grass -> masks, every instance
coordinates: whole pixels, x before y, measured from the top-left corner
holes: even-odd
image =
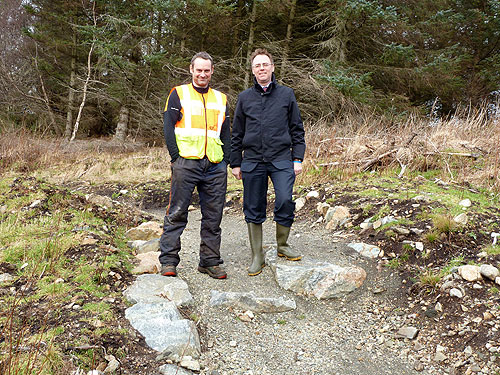
[[[422,285],[432,287],[430,288],[435,288],[439,282],[442,278],[442,276],[438,270],[438,272],[428,269],[418,275],[418,277],[419,281]]]
[[[438,214],[434,215],[432,220],[433,222],[434,230],[439,234],[443,233],[447,235],[449,235],[459,229],[459,224],[452,219],[454,218],[448,215]]]
[[[8,375],[27,374],[60,375],[70,373],[65,364],[67,360],[60,343],[77,345],[80,337],[63,337],[67,334],[62,326],[54,326],[48,331],[43,319],[57,319],[64,314],[64,308],[70,301],[83,305],[81,310],[65,312],[83,321],[99,320],[109,322],[117,319],[110,304],[100,301],[104,297],[115,296],[105,281],[111,267],[130,268],[130,253],[123,235],[126,228],[119,225],[120,215],[109,211],[106,216],[100,215],[98,210],[93,210],[80,195],[58,187],[40,179],[28,178],[1,177],[0,185],[0,261],[15,266],[18,285],[24,285],[26,292],[21,295],[0,295],[0,332],[3,339],[0,343],[0,373]],[[81,240],[89,235],[99,239],[91,251],[79,248]],[[89,338],[111,333],[114,328],[107,327],[87,332]],[[47,314],[43,317],[30,312],[32,306],[45,306]],[[87,370],[91,369],[91,359],[81,359]],[[30,204],[38,199],[42,200],[35,208]],[[73,259],[67,258],[71,251],[77,256]],[[115,250],[109,251],[109,244],[113,245]],[[17,349],[29,347],[29,351]],[[76,231],[75,228],[87,228]],[[85,313],[85,317],[77,317]]]
[[[500,253],[500,245],[490,245],[486,247],[481,251],[485,251],[488,255],[499,255]]]
[[[458,256],[453,258],[448,261],[447,265],[442,268],[441,271],[441,276],[445,276],[451,273],[453,269],[460,266],[465,264],[466,263],[465,256],[461,255]]]

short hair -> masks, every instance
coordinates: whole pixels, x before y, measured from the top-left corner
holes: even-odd
[[[208,60],[211,62],[211,66],[212,68],[214,64],[213,59],[207,52],[203,51],[201,52],[199,52],[194,55],[191,60],[191,66],[194,66],[194,62],[197,58],[201,58],[207,60]]]
[[[263,48],[257,48],[251,55],[250,61],[252,65],[253,63],[254,58],[258,55],[264,55],[268,56],[271,62],[272,65],[273,63],[273,58],[271,54],[271,53],[268,52],[267,49]]]

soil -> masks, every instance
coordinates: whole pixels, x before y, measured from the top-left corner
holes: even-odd
[[[297,214],[292,234],[294,243],[306,251],[310,250],[316,257],[346,265],[354,262],[366,269],[369,276],[364,286],[341,301],[327,302],[300,299],[298,313],[288,320],[300,325],[302,311],[306,316],[312,307],[319,314],[326,309],[347,309],[355,315],[354,307],[362,301],[365,314],[375,309],[377,305],[385,306],[387,315],[392,311],[402,311],[407,315],[414,315],[413,325],[420,328],[419,338],[430,348],[445,344],[450,351],[462,352],[467,345],[475,351],[484,353],[486,342],[500,341],[500,332],[491,332],[489,324],[478,324],[463,335],[450,335],[450,331],[457,330],[467,316],[469,320],[481,315],[492,304],[500,306],[500,294],[492,294],[493,282],[484,280],[481,289],[475,289],[472,284],[465,286],[466,294],[471,297],[465,302],[443,293],[437,288],[420,282],[417,276],[425,270],[439,270],[448,265],[453,258],[462,257],[464,263],[477,260],[478,249],[492,242],[484,227],[499,220],[500,210],[493,206],[484,213],[471,213],[466,231],[454,231],[429,243],[419,231],[427,233],[432,226],[430,219],[422,219],[422,213],[438,208],[440,202],[431,202],[417,205],[412,199],[370,198],[356,194],[356,191],[337,190],[333,187],[310,187],[319,192],[319,198],[310,198]],[[51,300],[41,299],[24,310],[13,306],[10,313],[19,315],[20,328],[34,333],[57,325],[64,327],[64,335],[56,336],[55,343],[63,349],[66,360],[74,366],[80,366],[80,353],[92,351],[93,368],[104,369],[106,352],[123,353],[120,366],[122,374],[154,374],[158,366],[157,353],[147,347],[143,338],[136,334],[124,317],[127,304],[119,297],[124,289],[133,282],[134,277],[124,266],[113,268],[111,273],[101,279],[98,262],[95,277],[105,287],[110,296],[98,298],[80,289],[69,302],[55,306]],[[168,191],[154,183],[146,183],[139,185],[107,184],[102,186],[74,185],[70,189],[106,196],[113,199],[116,204],[112,209],[104,209],[96,204],[92,210],[108,222],[108,235],[103,238],[96,237],[96,243],[76,246],[67,251],[68,267],[84,258],[91,263],[118,250],[114,247],[113,238],[117,224],[133,227],[142,221],[160,218],[168,202]],[[240,254],[238,248],[247,248],[246,235],[241,210],[241,192],[231,192],[225,211],[223,242],[227,269],[231,278],[246,280],[245,269],[246,254]],[[376,215],[383,206],[388,206],[392,215],[396,214],[410,220],[416,230],[405,236],[389,231],[360,230],[359,226],[366,218]],[[321,216],[316,209],[317,202],[323,202],[334,195],[333,204],[347,206],[353,218],[352,226],[333,232],[324,230],[324,224],[317,223]],[[42,185],[33,179],[32,189],[42,189],[48,197],[57,194],[67,197],[62,205],[50,209],[80,208],[89,206],[87,201],[63,188]],[[205,361],[217,360],[211,356],[218,344],[217,335],[225,336],[204,319],[199,325]],[[335,245],[351,241],[377,245],[384,251],[385,257],[377,261],[363,259],[346,247]],[[108,304],[115,318],[104,322],[92,320],[91,314],[79,308],[90,302]],[[8,287],[22,291],[21,299],[36,293],[36,279],[20,277]],[[196,264],[185,263],[179,268],[180,276],[199,288],[203,286],[187,267],[193,268]],[[403,239],[407,241],[422,241],[430,252],[425,256],[402,245]],[[26,192],[23,184],[13,184],[11,196],[23,196]],[[0,262],[0,273],[14,274],[15,270],[11,264]],[[438,302],[447,307],[443,313],[436,313],[432,307]],[[344,344],[353,348],[355,344],[346,330]],[[499,266],[500,255],[488,257],[488,263]],[[94,334],[95,329],[107,327],[110,334]],[[51,215],[48,209],[39,209],[33,215]],[[272,318],[262,316],[261,322],[273,326]],[[0,297],[11,293],[9,288],[0,287]],[[232,232],[232,242],[224,242],[224,234]],[[380,363],[390,368],[392,362],[383,357]],[[374,360],[365,352],[359,362]],[[264,282],[270,271],[266,269],[258,282]],[[199,291],[200,305],[206,304],[206,297]],[[142,192],[133,198],[123,190]],[[271,237],[272,229],[268,219],[266,230]],[[325,315],[325,319],[341,319],[337,316]],[[465,373],[465,367],[461,367],[454,374]],[[259,328],[255,328],[252,338],[258,336]],[[388,197],[394,191],[384,187]],[[196,195],[192,200],[195,208],[198,202]],[[349,330],[348,320],[341,328]],[[272,215],[272,198],[268,214]],[[293,331],[293,325],[289,324],[286,329]],[[359,371],[368,371],[359,364]],[[189,317],[193,311],[183,311]],[[399,373],[414,373],[408,369]],[[72,286],[72,279],[64,281]],[[52,345],[40,342],[35,345]],[[279,364],[281,359],[273,358]],[[326,244],[330,250],[324,251]]]

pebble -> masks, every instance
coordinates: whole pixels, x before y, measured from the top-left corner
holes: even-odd
[[[237,342],[233,340],[229,342],[229,345],[232,347],[236,347],[237,346]]]
[[[463,294],[462,293],[459,289],[455,288],[452,288],[449,292],[450,296],[460,298],[460,299],[463,298]]]

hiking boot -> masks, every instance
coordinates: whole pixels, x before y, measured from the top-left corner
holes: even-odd
[[[172,265],[162,265],[161,268],[160,274],[163,276],[169,276],[173,277],[177,276],[176,266]]]
[[[198,270],[199,272],[208,274],[211,277],[215,279],[223,279],[227,278],[227,274],[223,268],[217,265],[213,266],[210,266],[206,267],[198,266]]]

